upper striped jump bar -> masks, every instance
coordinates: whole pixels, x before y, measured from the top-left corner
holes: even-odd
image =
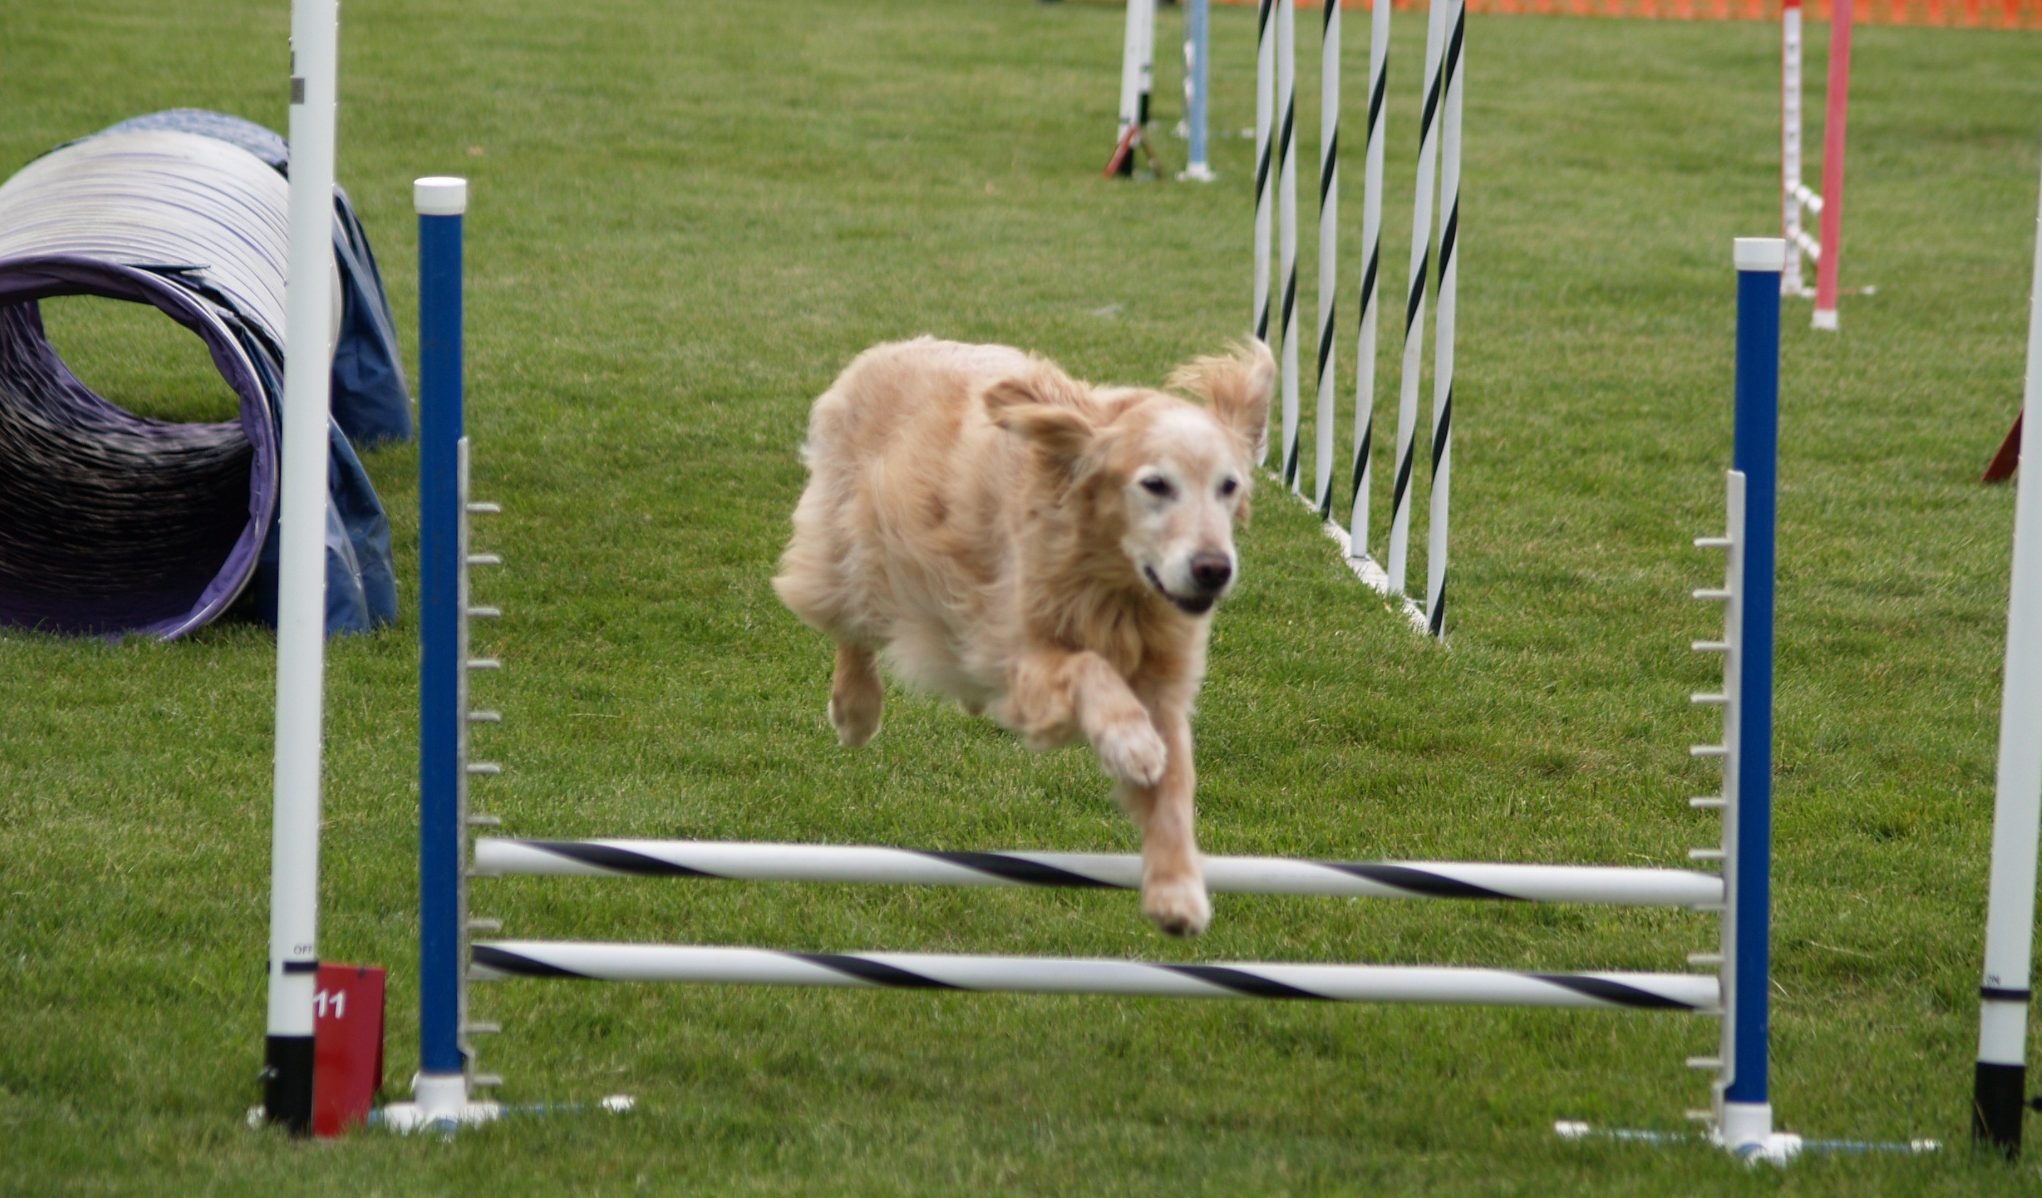
[[[1720,1012],[1720,984],[1715,976],[1650,973],[1546,973],[1463,967],[1369,966],[1322,964],[1179,964],[1110,959],[1005,957],[901,953],[831,954],[739,947],[510,941],[474,944],[471,977],[477,980],[534,977],[613,981],[780,985],[877,989],[1444,1004],[1662,1010],[1708,1014]]]
[[[1017,885],[1135,890],[1141,885],[1139,856],[1094,853],[925,851],[890,847],[616,839],[569,841],[480,838],[475,843],[475,876],[541,875],[634,876],[764,881],[969,886]],[[1723,904],[1724,888],[1720,875],[1685,870],[1589,866],[1417,862],[1413,863],[1319,861],[1268,857],[1208,857],[1203,862],[1208,889],[1218,892],[1384,898],[1442,898],[1714,909]]]

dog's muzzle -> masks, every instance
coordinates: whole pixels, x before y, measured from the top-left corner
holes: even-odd
[[[1189,571],[1194,590],[1187,594],[1177,594],[1165,585],[1153,568],[1144,567],[1144,574],[1155,589],[1181,611],[1194,616],[1207,614],[1225,592],[1233,576],[1233,564],[1229,555],[1216,553],[1201,553],[1193,556],[1189,564]]]

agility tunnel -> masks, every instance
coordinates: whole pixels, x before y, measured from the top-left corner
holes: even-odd
[[[176,109],[129,121],[48,152],[0,184],[0,625],[61,633],[179,638],[241,604],[256,617],[274,622],[287,247],[288,149],[276,133],[236,117]],[[333,358],[326,552],[328,633],[362,631],[395,620],[397,607],[387,520],[354,446],[411,436],[410,400],[398,359],[387,299],[365,235],[344,193],[336,187]],[[95,392],[63,359],[46,331],[41,302],[71,295],[150,306],[198,338],[238,405],[238,419],[184,424],[140,415]]]

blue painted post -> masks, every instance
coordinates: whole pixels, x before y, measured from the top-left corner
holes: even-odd
[[[1211,182],[1217,179],[1208,162],[1207,140],[1208,134],[1209,58],[1209,0],[1188,0],[1185,7],[1186,21],[1185,60],[1186,123],[1189,146],[1187,167],[1178,177],[1187,181]]]
[[[462,222],[467,194],[464,179],[419,179],[416,189],[420,242],[420,490],[421,512],[420,865],[421,1105],[432,1079],[465,1089],[465,1057],[461,1046],[463,830],[461,824],[463,671],[461,507],[459,457],[463,428],[462,292]]]
[[[1737,239],[1738,303],[1733,467],[1746,479],[1742,605],[1736,835],[1732,849],[1738,862],[1731,901],[1736,914],[1735,968],[1729,1001],[1735,1012],[1729,1082],[1724,1092],[1726,1141],[1731,1148],[1762,1147],[1772,1135],[1768,1085],[1768,1022],[1774,592],[1781,280],[1785,262],[1785,242],[1776,238]]]

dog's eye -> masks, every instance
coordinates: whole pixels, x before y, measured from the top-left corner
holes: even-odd
[[[1151,476],[1142,480],[1140,484],[1144,490],[1150,494],[1159,498],[1170,498],[1174,493],[1174,488],[1167,478],[1159,476]]]
[[[1237,479],[1227,477],[1219,486],[1219,495],[1223,498],[1231,497],[1239,490],[1239,483]]]

